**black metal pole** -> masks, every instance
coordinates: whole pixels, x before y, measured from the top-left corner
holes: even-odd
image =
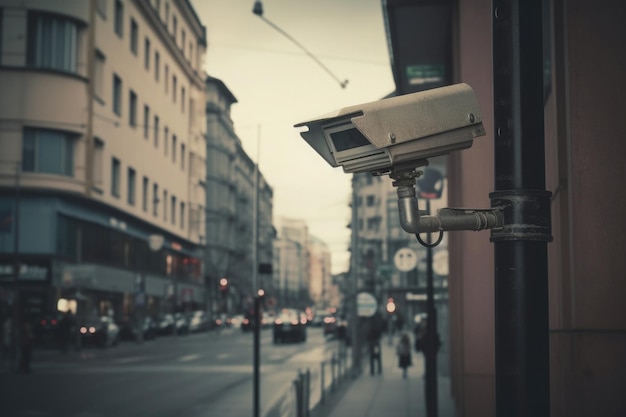
[[[14,250],[14,258],[13,267],[14,277],[13,300],[12,352],[12,358],[13,370],[18,370],[19,366],[18,361],[20,357],[21,321],[26,319],[23,316],[21,295],[20,280],[21,265],[19,248],[20,244],[20,229],[19,225],[20,217],[20,196],[21,164],[16,162],[14,212],[13,216]]]
[[[427,287],[426,291],[427,299],[427,327],[425,357],[425,374],[426,378],[425,389],[427,417],[437,417],[438,413],[438,392],[437,361],[437,314],[434,297],[433,266],[433,262],[432,247],[427,247]],[[428,214],[430,214],[430,200],[426,198],[426,209]],[[428,234],[426,243],[431,244],[431,234]]]
[[[494,121],[495,147],[495,192],[490,195],[492,207],[504,208],[504,228],[492,232],[491,239],[494,243],[495,269],[495,361],[496,417],[547,417],[550,413],[549,380],[548,286],[547,242],[551,241],[550,218],[550,194],[545,188],[542,13],[542,0],[492,0],[493,24]]]
[[[253,351],[253,391],[254,389],[253,398],[254,417],[259,417],[260,409],[260,297],[257,293],[254,298],[254,311],[253,330],[254,334]]]

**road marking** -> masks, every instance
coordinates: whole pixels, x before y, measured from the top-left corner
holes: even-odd
[[[197,354],[192,354],[190,355],[186,355],[181,357],[176,361],[181,362],[187,362],[195,360],[199,358],[201,356]]]

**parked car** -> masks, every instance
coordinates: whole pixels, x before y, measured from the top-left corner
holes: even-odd
[[[160,335],[169,335],[173,334],[175,326],[175,322],[173,314],[165,314],[158,317],[156,321],[157,321],[157,333]]]
[[[119,324],[120,330],[119,336],[121,340],[137,340],[137,325],[135,320],[126,320]],[[143,321],[143,327],[142,325],[143,335],[143,340],[151,340],[155,339],[159,330],[158,324],[155,320],[150,317],[145,317]]]
[[[189,322],[187,318],[183,313],[178,312],[174,314],[174,327],[177,334],[188,334],[189,332]]]
[[[205,331],[209,330],[209,320],[207,315],[203,310],[198,310],[193,312],[189,320],[189,331],[193,333]]]
[[[119,339],[119,334],[120,330],[118,325],[114,322],[112,318],[108,316],[101,316],[99,317],[93,317],[88,319],[79,327],[79,331],[81,339],[81,345],[85,347],[102,347],[117,346]]]
[[[279,312],[274,322],[273,329],[273,340],[274,344],[282,343],[287,340],[302,342],[306,341],[307,334],[306,333],[307,329],[306,325],[307,321],[305,314],[294,309],[284,309]]]

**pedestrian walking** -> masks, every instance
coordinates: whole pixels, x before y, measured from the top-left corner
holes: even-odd
[[[29,373],[31,369],[30,369],[32,357],[33,339],[34,339],[32,327],[28,320],[24,319],[20,328],[20,347],[19,370],[25,373]]]
[[[407,378],[407,368],[412,365],[412,358],[411,345],[409,337],[407,333],[403,333],[397,346],[396,347],[396,351],[398,358],[398,365],[402,370],[403,378]]]
[[[382,373],[382,366],[381,351],[380,340],[381,336],[380,323],[376,316],[375,316],[369,324],[369,327],[367,335],[368,350],[370,359],[370,374],[373,375],[375,374],[376,367],[379,375]]]

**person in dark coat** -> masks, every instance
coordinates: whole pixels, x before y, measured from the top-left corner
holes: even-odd
[[[32,354],[33,342],[34,338],[31,324],[26,320],[24,320],[21,325],[20,330],[20,348],[19,369],[21,372],[28,373],[32,370],[30,368],[31,366]]]
[[[401,337],[400,341],[396,347],[396,351],[398,358],[398,365],[402,370],[403,374],[403,378],[407,378],[407,368],[412,365],[412,356],[410,339],[408,334],[404,333]]]
[[[380,322],[376,316],[370,321],[367,336],[368,349],[370,360],[370,374],[373,375],[375,374],[375,368],[377,368],[378,374],[382,374],[382,367],[381,350],[380,341],[381,335]]]
[[[62,353],[66,353],[70,342],[73,324],[73,320],[71,312],[67,310],[63,315],[59,323],[59,330],[58,328],[59,335],[59,339],[60,349]]]

